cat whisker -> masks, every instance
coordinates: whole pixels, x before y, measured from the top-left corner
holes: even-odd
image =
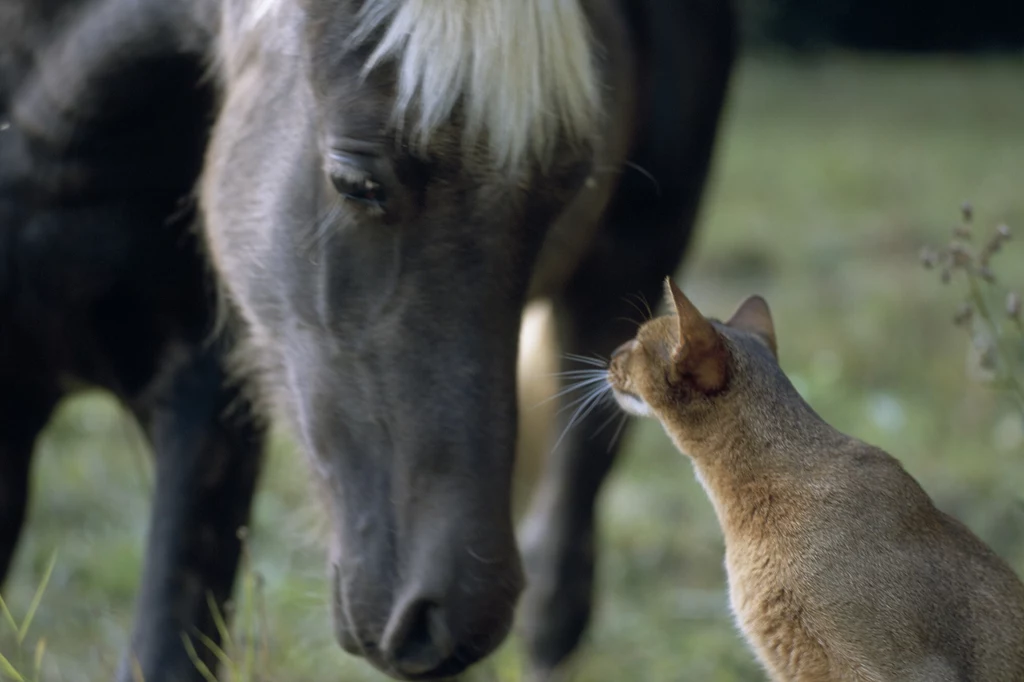
[[[644,323],[644,320],[635,320],[628,317],[623,316],[619,316],[615,318],[614,317],[614,321],[623,321],[633,325],[637,328],[641,327]]]
[[[591,357],[570,353],[562,354],[565,359],[578,362],[582,364],[586,364],[598,367],[604,367],[608,364],[603,358],[597,357]]]
[[[627,161],[623,165],[635,170],[648,179],[654,187],[656,196],[661,197],[661,188],[660,184],[653,174],[635,162]]]
[[[583,414],[579,418],[579,422],[585,419],[599,406],[609,404],[609,399],[611,396],[611,391],[610,387],[605,387],[591,404],[586,409]]]
[[[602,386],[594,389],[583,399],[576,401],[579,405],[576,412],[573,415],[567,428],[579,423],[587,418],[597,405],[601,404],[602,402],[610,392],[610,388]]]
[[[648,321],[655,317],[654,313],[643,292],[638,292],[630,295],[630,298],[639,302],[644,307],[640,311],[642,316]]]
[[[571,383],[567,386],[558,391],[555,395],[559,397],[576,390],[602,382],[607,380],[607,375],[603,371],[599,374],[583,377],[578,380]]]
[[[622,296],[622,300],[628,304],[636,310],[640,314],[642,321],[638,323],[637,322],[638,326],[648,319],[649,319],[645,313],[646,312],[642,309],[632,300],[630,295]],[[628,318],[618,318],[621,319],[625,319],[631,322],[635,321]]]
[[[591,384],[589,391],[561,408],[558,412],[559,414],[570,408],[574,407],[588,400],[596,395],[611,389],[603,385],[596,385]]]
[[[606,374],[608,370],[595,368],[593,369],[586,369],[562,371],[549,374],[547,376],[567,378],[602,376]]]
[[[622,433],[625,426],[629,420],[629,414],[622,412],[620,421],[609,443],[607,451],[610,454],[612,450],[616,445]]]
[[[644,294],[641,292],[636,294],[637,298],[641,301],[646,309],[647,313],[647,319],[649,320],[654,318],[654,314],[651,307],[646,298]]]
[[[595,370],[596,374],[583,377],[580,381],[577,381],[561,389],[552,395],[537,403],[534,407],[538,407],[559,398],[578,390],[591,387],[606,381],[606,374],[603,370],[599,372]]]
[[[593,408],[609,395],[611,391],[610,385],[606,384],[594,389],[580,400],[576,401],[579,405],[556,442],[553,449],[557,449],[570,430],[589,415]]]
[[[606,370],[576,370],[572,372],[560,372],[548,375],[550,377],[557,377],[562,380],[570,382],[570,385],[574,385],[584,380],[589,379],[605,378],[609,375]]]
[[[615,408],[605,421],[598,426],[591,435],[590,438],[594,438],[600,434],[608,425],[621,416],[621,411],[615,406],[614,401],[604,401],[604,406],[615,407]]]

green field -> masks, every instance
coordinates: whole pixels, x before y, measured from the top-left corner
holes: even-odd
[[[783,366],[812,405],[831,423],[896,454],[945,510],[956,514],[1024,574],[1024,437],[1019,416],[967,376],[967,337],[950,321],[962,288],[944,287],[917,263],[920,246],[945,242],[963,200],[974,202],[979,231],[1005,221],[1019,233],[996,263],[1002,275],[1024,281],[1024,61],[903,60],[836,57],[798,64],[766,59],[745,62],[737,74],[698,239],[679,278],[694,302],[709,314],[726,316],[747,293],[762,293],[773,307]],[[605,490],[602,511],[604,538],[595,626],[574,664],[574,679],[589,682],[706,680],[716,682],[764,679],[731,625],[724,588],[723,544],[712,510],[690,469],[654,423],[644,423],[628,435],[628,455]],[[46,679],[74,682],[109,679],[127,638],[148,512],[151,466],[140,436],[118,408],[102,395],[92,394],[66,403],[40,442],[29,525],[5,596],[17,616],[26,610],[52,551],[59,549],[56,567],[28,635],[26,663],[38,637],[46,636]],[[316,541],[317,513],[307,503],[305,462],[281,439],[274,449],[256,507],[251,544],[254,566],[262,577],[269,648],[261,679],[283,682],[384,680],[364,664],[341,654],[331,639],[322,554]],[[517,643],[513,640],[480,671],[503,682],[519,679]],[[0,651],[11,657],[15,646],[0,620]]]

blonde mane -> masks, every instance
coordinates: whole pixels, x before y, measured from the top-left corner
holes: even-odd
[[[400,128],[411,118],[414,127],[409,134],[415,144],[427,145],[433,132],[449,118],[461,97],[468,143],[484,137],[498,167],[515,168],[528,161],[548,162],[561,133],[571,143],[590,142],[596,134],[601,110],[600,82],[594,58],[591,31],[579,0],[366,0],[360,12],[358,27],[351,37],[352,45],[362,44],[381,28],[384,34],[365,64],[364,75],[387,60],[397,61],[398,87],[392,124]]]

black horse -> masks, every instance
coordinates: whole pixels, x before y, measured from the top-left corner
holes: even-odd
[[[78,111],[93,113],[72,136],[55,143],[10,115],[21,92],[37,86],[38,64],[62,38],[61,27],[73,27],[95,9],[88,0],[10,0],[0,5],[0,582],[8,570],[24,520],[34,442],[60,400],[80,386],[102,387],[112,392],[132,411],[146,431],[156,457],[156,488],[130,657],[126,654],[119,679],[130,680],[134,662],[150,682],[194,679],[197,674],[182,645],[181,633],[198,629],[217,640],[207,600],[210,592],[221,606],[231,593],[239,556],[238,528],[246,524],[261,462],[264,434],[237,385],[226,383],[223,359],[226,340],[210,337],[216,294],[193,228],[197,213],[190,197],[206,145],[214,103],[212,87],[201,85],[202,61],[172,49],[123,73],[116,89],[88,89],[73,103]]]

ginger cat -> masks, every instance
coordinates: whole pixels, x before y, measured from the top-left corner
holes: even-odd
[[[666,293],[677,314],[652,319],[612,355],[607,376],[617,402],[629,414],[657,417],[677,447],[691,458],[698,478],[710,497],[724,533],[730,602],[739,628],[774,681],[1024,682],[1024,586],[1013,570],[963,524],[936,508],[927,494],[893,456],[828,426],[798,394],[777,363],[776,339],[768,306],[761,297],[749,297],[726,324],[705,318],[669,278]]]

